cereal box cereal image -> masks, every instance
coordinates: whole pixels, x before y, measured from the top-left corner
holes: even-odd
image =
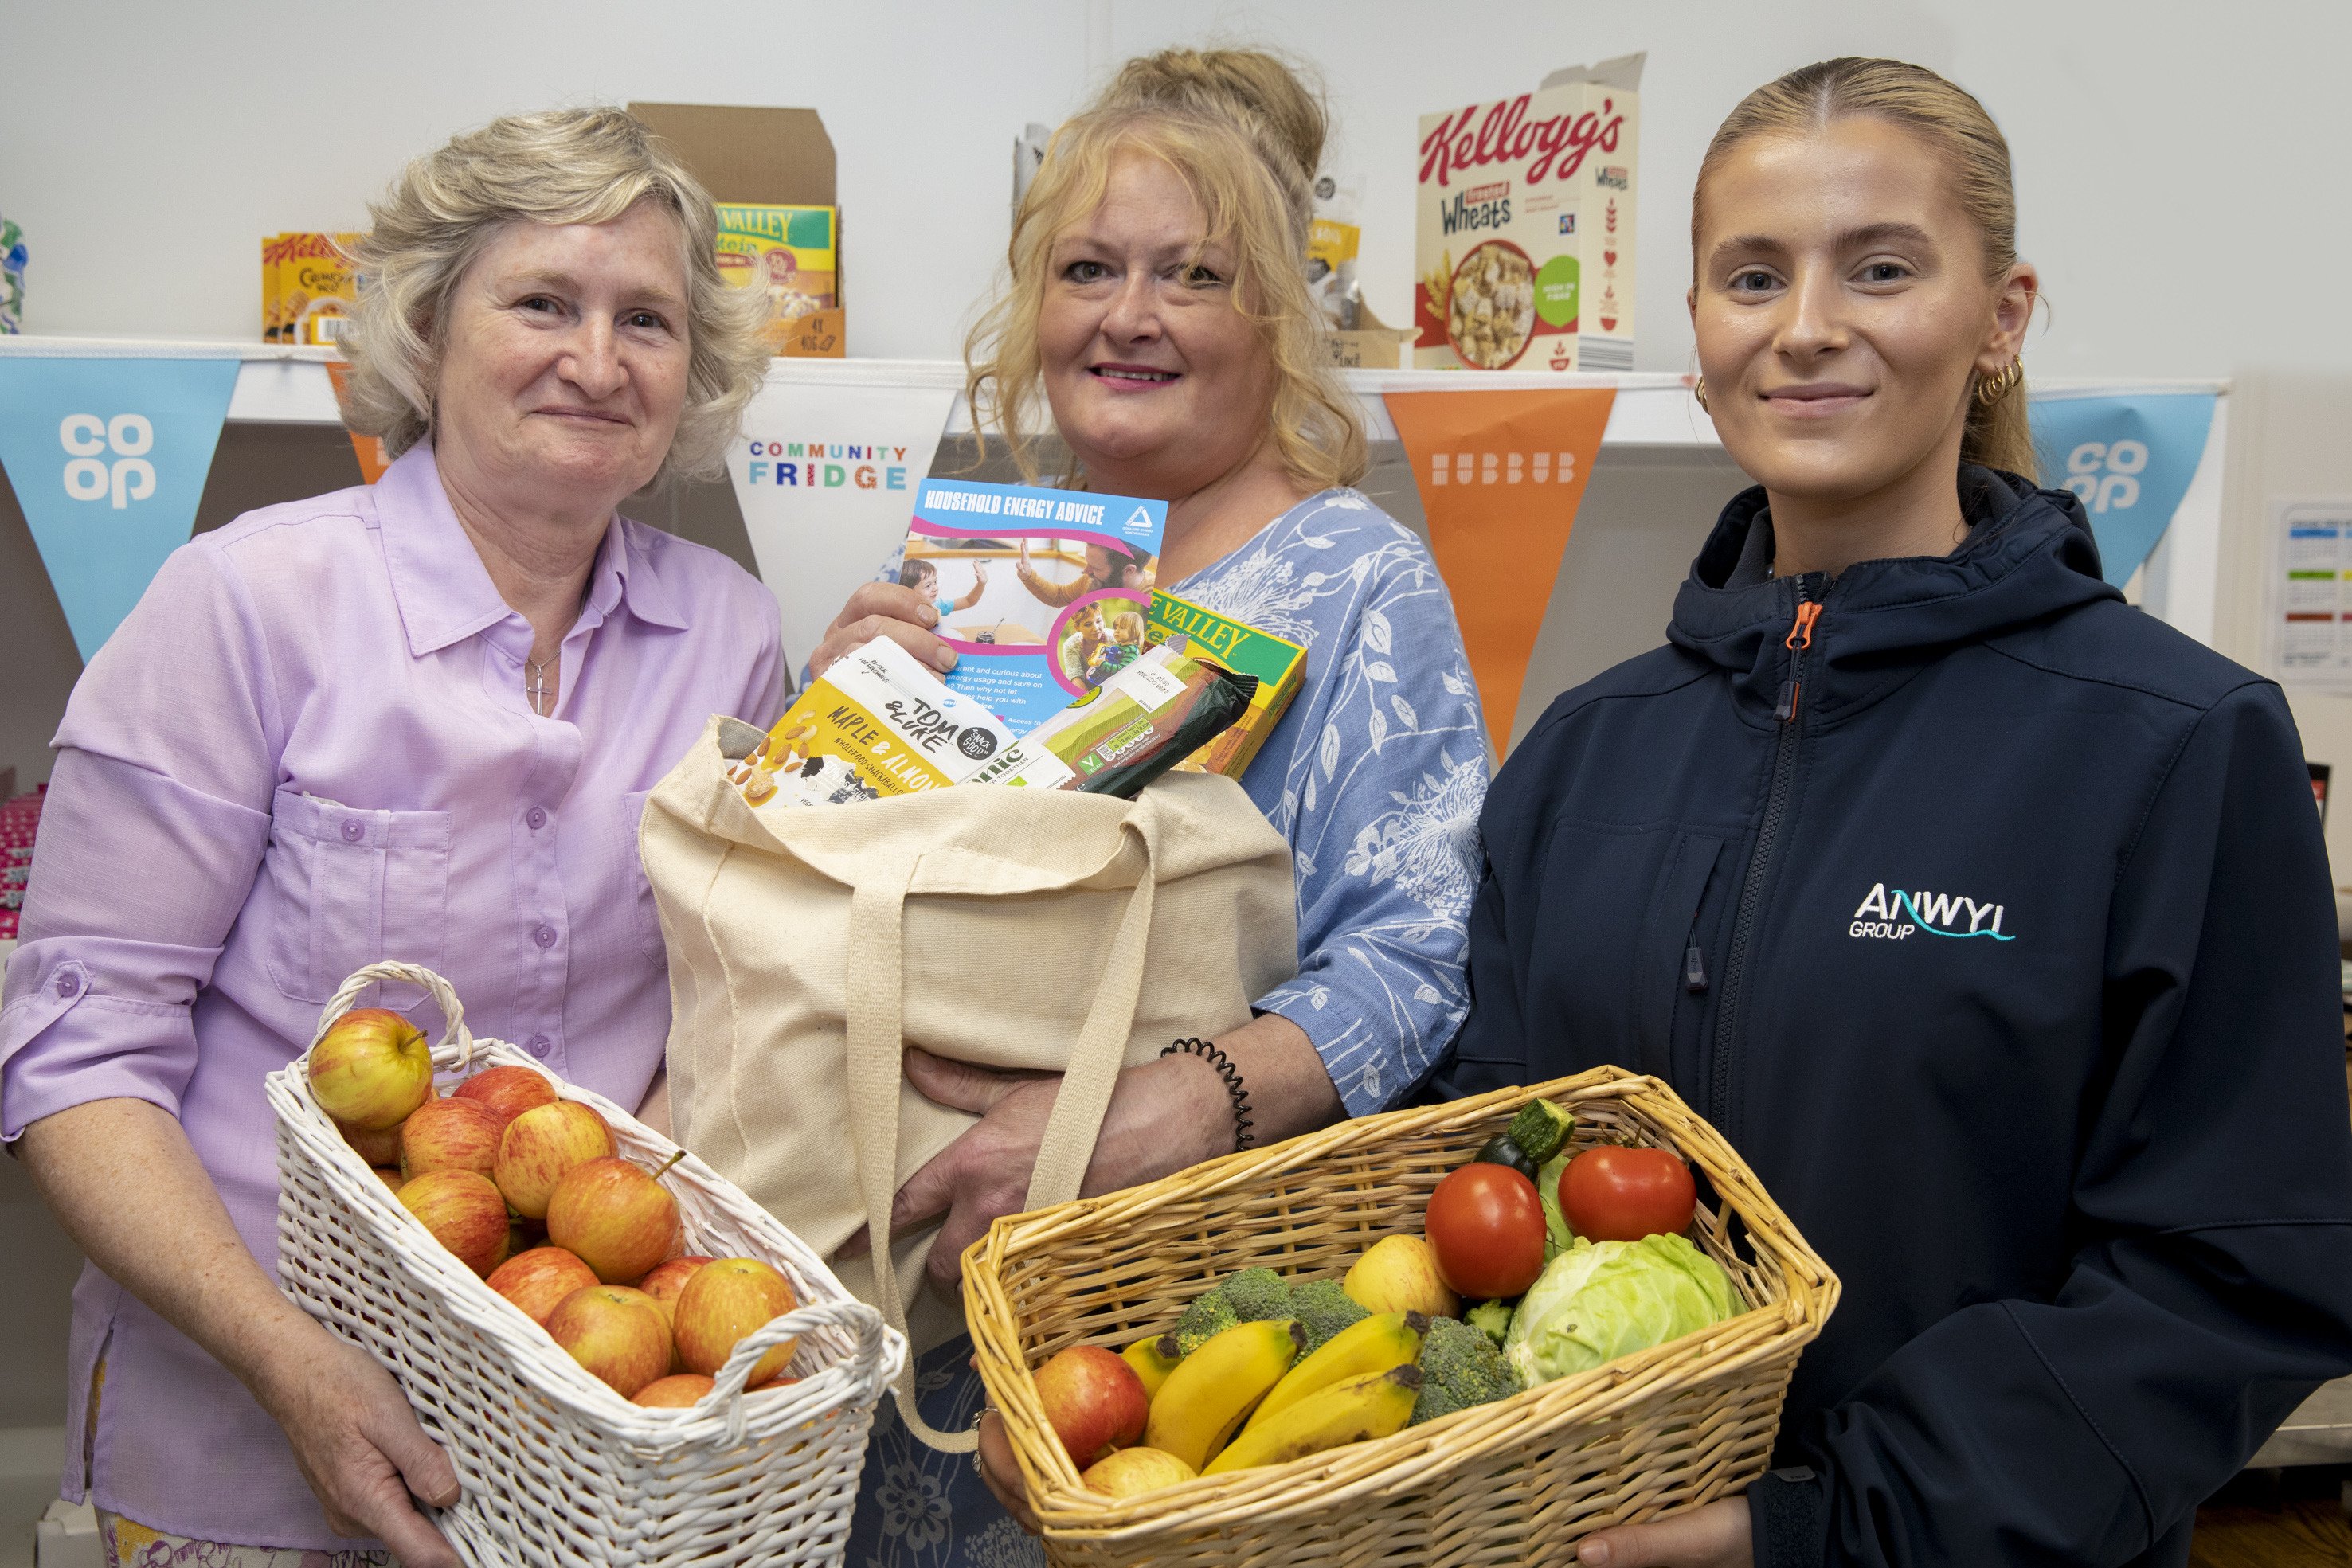
[[[1417,203],[1414,364],[1419,367],[1551,371],[1631,371],[1633,361],[1633,256],[1640,56],[1555,73],[1538,90],[1421,118]]]

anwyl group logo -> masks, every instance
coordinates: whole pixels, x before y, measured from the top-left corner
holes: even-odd
[[[144,500],[154,495],[156,472],[147,456],[155,444],[153,427],[146,416],[125,413],[106,420],[91,413],[68,413],[59,423],[59,442],[68,458],[62,474],[65,491],[73,501],[93,502],[110,497],[113,509],[126,509],[131,501]]]
[[[1902,941],[1917,933],[1949,938],[1988,937],[2000,944],[2013,941],[2016,936],[2000,931],[2006,905],[1958,895],[1890,889],[1883,883],[1876,883],[1853,914],[1849,931],[1850,937]]]

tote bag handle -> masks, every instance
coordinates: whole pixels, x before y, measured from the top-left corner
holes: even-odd
[[[895,862],[852,891],[846,979],[847,1072],[861,1194],[868,1218],[872,1264],[884,1313],[892,1326],[905,1332],[907,1316],[891,1249],[890,1217],[896,1191],[899,1090],[903,1071],[903,906],[921,863],[919,854]],[[1145,863],[1113,941],[1099,985],[1075,1045],[1041,1141],[1024,1203],[1032,1209],[1076,1198],[1122,1065],[1140,993],[1156,886],[1155,834],[1144,823],[1133,823],[1142,842]],[[893,1389],[901,1418],[910,1431],[935,1449],[963,1454],[977,1448],[975,1431],[940,1432],[921,1420],[916,1406],[914,1358],[910,1356]]]

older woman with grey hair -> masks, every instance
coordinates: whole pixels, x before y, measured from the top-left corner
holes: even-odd
[[[276,1176],[262,1077],[306,1046],[321,1006],[353,968],[390,956],[448,975],[478,1030],[521,1043],[565,1076],[660,1119],[667,997],[660,936],[635,850],[643,798],[716,710],[770,724],[782,704],[777,604],[724,558],[615,516],[615,505],[658,476],[715,466],[765,368],[753,318],[765,302],[719,277],[710,199],[635,119],[594,109],[504,118],[415,162],[391,187],[357,256],[366,284],[349,330],[351,423],[398,455],[377,485],[254,512],[180,549],[78,684],[60,731],[41,845],[0,1010],[0,1128],[90,1264],[76,1291],[65,1494],[97,1505],[114,1562],[195,1552],[209,1566],[399,1559],[412,1568],[455,1564],[453,1551],[415,1504],[455,1501],[455,1473],[378,1364],[318,1325],[273,1288]],[[415,1007],[417,993],[386,987],[382,1005]]]

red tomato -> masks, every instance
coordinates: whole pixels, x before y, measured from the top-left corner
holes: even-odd
[[[1486,1299],[1519,1296],[1537,1280],[1544,1266],[1545,1219],[1535,1185],[1521,1172],[1497,1164],[1472,1164],[1456,1169],[1443,1179],[1432,1194],[1423,1227],[1446,1284],[1464,1298]]]
[[[1689,1169],[1678,1156],[1664,1149],[1603,1146],[1587,1149],[1570,1160],[1559,1177],[1558,1197],[1561,1210],[1576,1235],[1596,1240],[1637,1240],[1649,1234],[1680,1234],[1693,1222],[1696,1190]]]

